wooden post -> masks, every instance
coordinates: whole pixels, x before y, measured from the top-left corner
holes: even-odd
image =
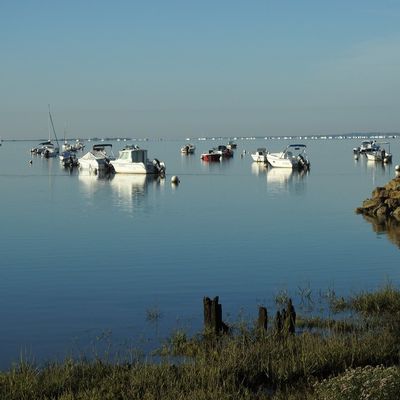
[[[215,298],[211,300],[211,327],[215,334],[216,332],[217,334],[221,332],[222,324],[222,307],[219,303],[219,298],[217,295]]]
[[[257,326],[258,330],[261,334],[262,331],[263,333],[267,332],[268,320],[268,316],[266,307],[264,307],[260,306],[259,308]]]
[[[296,313],[291,299],[289,299],[287,306],[287,322],[288,332],[289,334],[293,334],[295,333],[296,317]]]
[[[203,298],[204,316],[204,324],[205,330],[217,334],[228,332],[229,328],[222,320],[222,306],[219,302],[219,297],[217,296],[213,299],[206,297]]]
[[[203,298],[204,318],[204,326],[205,330],[207,330],[211,329],[211,300],[209,297],[205,297]]]

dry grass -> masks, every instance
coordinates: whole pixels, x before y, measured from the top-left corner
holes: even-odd
[[[369,398],[386,399],[400,387],[399,359],[400,351],[399,309],[400,293],[392,287],[386,287],[374,293],[363,293],[340,302],[347,306],[342,308],[356,313],[350,321],[326,319],[298,320],[298,326],[303,327],[301,333],[280,335],[272,329],[261,336],[258,331],[243,324],[229,335],[201,335],[190,338],[183,331],[175,332],[160,350],[156,362],[115,362],[66,360],[62,363],[52,363],[40,368],[23,362],[7,371],[0,373],[0,399],[12,400],[60,399],[64,400],[81,399],[216,399],[220,400],[231,399],[332,399]],[[377,385],[382,388],[377,395],[373,388]],[[360,393],[365,397],[350,397]]]

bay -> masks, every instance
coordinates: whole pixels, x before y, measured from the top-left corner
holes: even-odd
[[[183,140],[153,140],[138,142],[140,146],[147,149],[151,158],[158,158],[166,163],[167,175],[165,179],[118,175],[106,178],[63,169],[57,160],[32,157],[29,150],[35,142],[4,142],[0,149],[1,220],[0,317],[1,368],[6,368],[21,357],[40,362],[72,355],[93,354],[108,347],[103,344],[112,343],[113,350],[125,351],[127,347],[152,348],[178,328],[197,333],[202,327],[202,296],[220,296],[225,321],[232,322],[244,313],[249,320],[255,317],[258,305],[263,304],[273,311],[275,297],[283,292],[291,296],[297,306],[305,290],[311,293],[315,303],[319,294],[333,291],[340,296],[379,287],[388,282],[399,285],[399,248],[383,232],[375,232],[372,225],[354,211],[376,186],[382,186],[396,175],[394,165],[399,162],[400,146],[398,137],[390,138],[393,163],[386,165],[353,159],[352,148],[360,144],[361,138],[322,140],[304,139],[311,162],[310,172],[302,173],[264,167],[252,162],[250,155],[257,147],[266,147],[270,151],[281,151],[290,141],[240,138],[233,159],[215,163],[205,163],[200,160],[200,153],[218,145],[227,143],[227,139],[191,140],[197,147],[194,155],[182,155],[179,148],[187,142]],[[113,148],[116,153],[126,143],[113,141]],[[171,184],[172,175],[179,176],[181,183],[177,186]],[[86,151],[94,142],[86,142]]]

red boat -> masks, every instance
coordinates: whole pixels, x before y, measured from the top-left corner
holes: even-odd
[[[222,155],[220,154],[222,153],[217,152],[214,150],[210,150],[208,151],[210,152],[201,154],[201,159],[204,161],[219,161]]]

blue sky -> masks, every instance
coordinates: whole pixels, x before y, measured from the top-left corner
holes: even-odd
[[[47,137],[47,108],[50,103],[57,132],[61,137],[64,130],[72,137],[156,137],[179,138],[198,136],[255,136],[301,134],[340,134],[354,132],[400,132],[400,1],[347,0],[261,1],[173,1],[62,1],[52,0],[21,1],[0,0],[0,135],[3,139]]]

